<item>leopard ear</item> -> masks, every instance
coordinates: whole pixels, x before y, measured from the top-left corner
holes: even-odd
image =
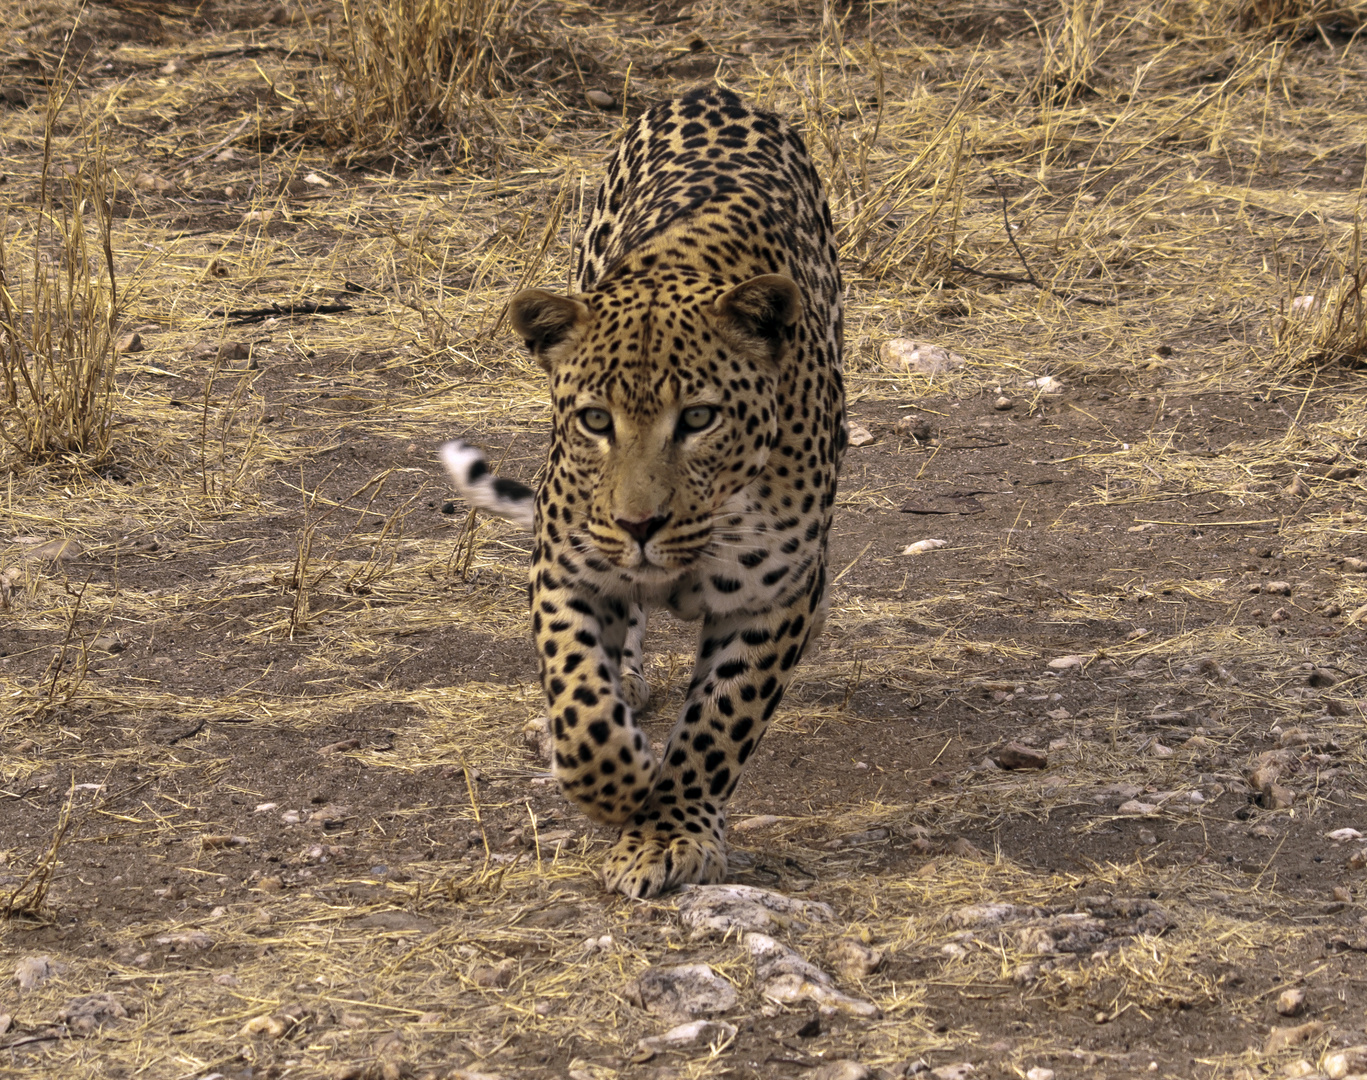
[[[509,301],[508,315],[515,332],[523,339],[529,351],[545,369],[550,370],[552,357],[547,353],[571,336],[578,327],[588,320],[589,312],[587,306],[579,300],[538,289],[528,289],[518,293]]]
[[[714,303],[715,313],[741,337],[756,342],[767,349],[770,359],[776,361],[780,358],[789,338],[788,332],[801,316],[803,304],[798,285],[786,275],[768,274],[752,278],[722,294]]]

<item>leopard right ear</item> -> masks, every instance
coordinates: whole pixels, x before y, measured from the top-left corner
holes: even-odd
[[[527,289],[516,294],[509,303],[508,314],[514,330],[524,341],[529,351],[546,370],[550,371],[552,358],[548,352],[571,337],[589,319],[589,309],[583,302],[572,297],[557,295],[541,289]]]

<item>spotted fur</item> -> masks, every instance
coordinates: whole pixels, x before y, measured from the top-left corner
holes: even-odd
[[[535,525],[529,601],[554,740],[554,768],[564,793],[596,821],[623,826],[605,868],[605,883],[629,895],[648,896],[682,883],[718,881],[725,876],[725,806],[825,614],[827,540],[846,437],[842,375],[842,291],[830,215],[818,176],[798,134],[777,116],[752,108],[729,91],[709,89],[652,108],[631,128],[611,159],[587,231],[573,297],[527,289],[510,302],[511,323],[549,374],[554,424],[545,478],[537,491],[492,476],[479,450],[453,443],[443,452],[456,485],[477,505]],[[658,764],[634,715],[646,704],[641,659],[646,610],[656,606],[702,623],[695,667],[682,711]]]

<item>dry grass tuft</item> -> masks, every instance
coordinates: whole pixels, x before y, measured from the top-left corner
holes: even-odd
[[[1336,3],[1331,0],[1246,0],[1238,7],[1237,24],[1240,29],[1261,31],[1269,35],[1292,40],[1308,33],[1314,33],[1319,26],[1334,25],[1351,30],[1359,30],[1367,19],[1367,3]]]
[[[97,464],[105,458],[109,449],[117,361],[116,336],[126,301],[118,289],[111,236],[115,182],[98,131],[91,132],[81,157],[58,168],[53,165],[53,136],[63,107],[76,85],[58,73],[57,85],[49,92],[37,212],[17,219],[0,218],[0,378],[4,379],[0,408],[0,438],[14,453],[33,461],[80,457]]]
[[[1367,257],[1363,252],[1363,219],[1359,216],[1354,220],[1351,233],[1331,255],[1323,272],[1315,280],[1308,271],[1292,284],[1272,325],[1276,361],[1290,369],[1338,364],[1359,365],[1367,361],[1367,300],[1363,296],[1367,281]]]
[[[313,98],[328,144],[342,149],[346,164],[373,163],[381,157],[400,155],[409,159],[443,150],[451,160],[464,161],[472,156],[470,115],[479,110],[479,96],[489,94],[503,73],[500,54],[519,15],[516,0],[394,0],[384,3],[362,3],[346,0],[341,5],[341,23],[327,52],[329,66],[319,72]]]

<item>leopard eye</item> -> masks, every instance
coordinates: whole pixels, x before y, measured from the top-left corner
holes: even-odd
[[[580,424],[587,432],[597,435],[606,435],[612,430],[612,416],[607,410],[600,408],[586,408],[579,412],[578,417]]]
[[[686,433],[695,433],[705,429],[711,425],[718,411],[711,405],[698,405],[684,409],[680,417],[679,426],[680,430]]]

